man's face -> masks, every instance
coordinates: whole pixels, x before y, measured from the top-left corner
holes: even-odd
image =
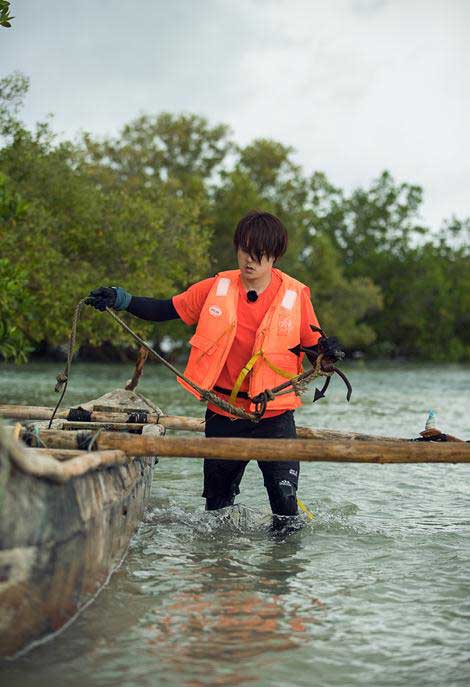
[[[261,261],[258,261],[255,256],[252,256],[239,247],[237,253],[238,265],[245,279],[250,280],[259,279],[263,277],[267,277],[271,271],[274,263],[274,257],[267,257],[264,253],[261,257]]]

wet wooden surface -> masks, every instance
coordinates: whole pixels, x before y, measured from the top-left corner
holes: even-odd
[[[89,473],[61,485],[25,474],[10,463],[8,485],[2,494],[0,532],[0,655],[12,655],[32,642],[58,630],[88,602],[93,598],[125,555],[129,541],[141,521],[146,500],[149,494],[155,459],[142,457],[129,464],[110,467]],[[7,465],[3,455],[2,470]]]

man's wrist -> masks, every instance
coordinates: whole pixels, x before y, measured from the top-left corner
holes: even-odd
[[[116,293],[116,299],[114,304],[112,307],[116,310],[126,310],[130,303],[132,295],[120,287],[112,287]]]

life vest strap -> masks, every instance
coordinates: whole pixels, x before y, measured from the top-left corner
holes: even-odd
[[[287,379],[292,379],[298,375],[296,374],[292,374],[276,366],[265,357],[264,352],[260,348],[249,360],[242,369],[237,378],[234,386],[230,395],[230,403],[234,406],[241,386],[246,377],[252,369],[259,358],[262,358],[269,368],[281,376]]]

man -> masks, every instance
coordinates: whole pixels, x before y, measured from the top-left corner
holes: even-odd
[[[132,296],[119,287],[102,287],[91,292],[87,302],[100,311],[108,307],[127,311],[141,319],[159,321],[180,318],[188,325],[198,325],[190,341],[191,349],[185,375],[201,387],[212,390],[223,399],[249,411],[254,409],[250,399],[265,390],[275,387],[301,371],[301,357],[288,350],[299,344],[314,349],[320,335],[312,331],[310,325],[318,326],[308,287],[273,266],[286,251],[288,239],[286,229],[278,218],[267,212],[252,211],[240,220],[235,232],[234,241],[239,269],[226,271],[192,285],[184,292],[166,300]],[[209,404],[206,413],[205,435],[212,437],[296,438],[294,411],[301,403],[299,397],[292,392],[268,402],[266,412],[258,423],[233,417],[215,405]],[[294,516],[298,513],[296,496],[300,464],[296,461],[259,462],[273,514],[275,527],[282,527],[286,516]],[[246,461],[211,460],[204,460],[204,491],[207,510],[216,510],[233,504],[246,466]],[[190,386],[186,389],[197,395]]]

